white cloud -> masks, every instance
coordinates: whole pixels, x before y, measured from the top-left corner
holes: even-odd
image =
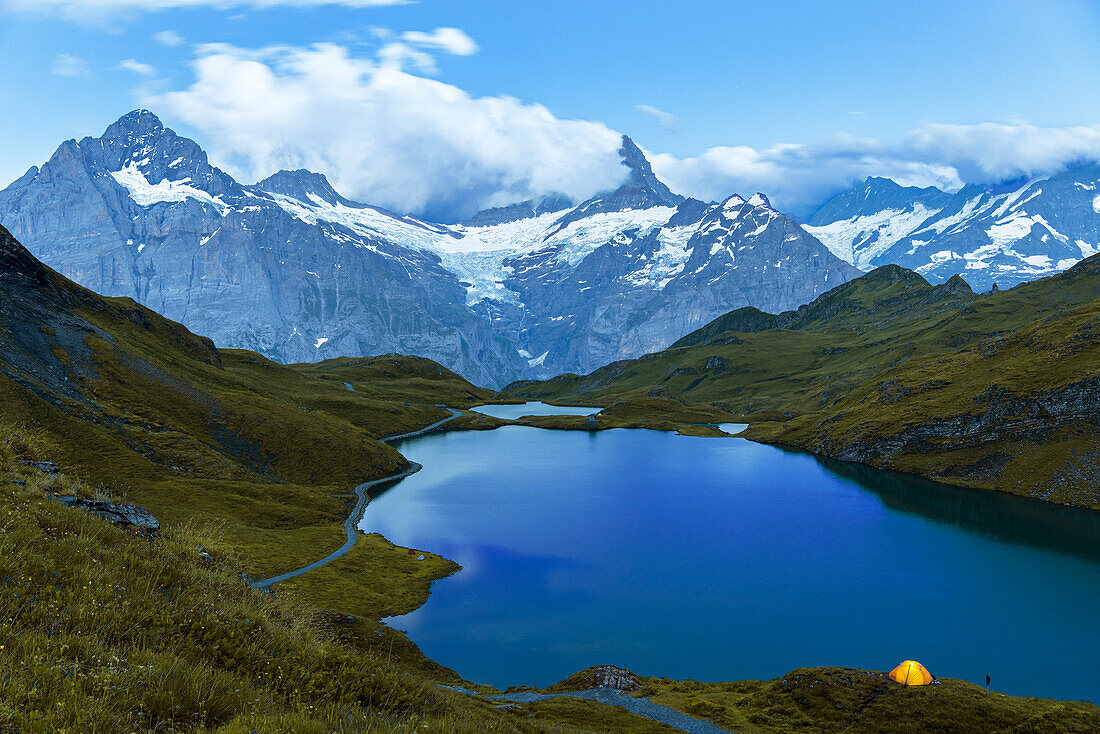
[[[162,45],[170,47],[178,47],[184,45],[185,41],[182,35],[175,31],[171,30],[166,30],[155,33],[153,37],[156,42]]]
[[[667,131],[673,131],[676,127],[677,117],[658,108],[648,105],[637,105],[635,109],[656,120],[661,129]]]
[[[966,183],[996,183],[1010,178],[1047,174],[1079,161],[1100,161],[1100,126],[1041,127],[1024,123],[1009,124],[985,123],[968,125],[926,124],[912,131],[900,142],[891,146],[876,140],[839,136],[825,142],[809,144],[781,144],[761,149],[744,146],[711,148],[696,157],[680,159],[669,155],[653,156],[654,171],[673,189],[702,198],[717,199],[734,192],[765,191],[775,206],[805,215],[830,196],[867,176],[884,176],[909,186],[935,186],[952,192]]]
[[[426,49],[431,49],[458,56],[467,56],[475,54],[480,48],[462,29],[442,27],[430,33],[419,31],[409,31],[401,34],[400,40],[391,40],[396,37],[392,30],[382,27],[374,27],[371,32],[375,37],[386,42],[378,51],[377,56],[380,64],[389,68],[398,69],[410,68],[421,74],[433,75],[439,73],[435,59]]]
[[[131,16],[137,13],[173,9],[205,8],[222,9],[241,7],[256,9],[266,9],[278,7],[309,7],[340,6],[354,8],[364,8],[407,4],[412,0],[0,0],[0,9],[31,13],[47,14],[78,21],[99,22],[122,16]]]
[[[118,64],[115,68],[117,70],[128,71],[141,76],[151,77],[156,74],[155,68],[148,64],[136,61],[135,59],[125,59]]]
[[[82,58],[68,54],[60,54],[54,57],[51,68],[52,73],[59,76],[68,77],[76,77],[85,76],[90,73],[87,62]]]
[[[762,150],[746,146],[721,146],[708,149],[699,156],[680,159],[666,154],[651,156],[655,173],[673,189],[707,200],[718,200],[734,192],[746,194],[758,191],[766,193],[774,206],[803,215],[807,214],[831,195],[868,176],[891,177],[903,185],[935,186],[948,190],[958,189],[962,184],[954,167],[936,162],[915,160],[874,140],[839,136],[830,141],[814,144],[780,144]]]
[[[967,181],[1001,180],[1017,176],[1044,173],[1081,160],[1100,160],[1100,125],[1089,125],[1058,127],[1041,127],[1025,123],[1008,124],[983,123],[969,125],[927,124],[910,133],[906,146],[912,155],[927,160],[939,160],[956,167]]]
[[[419,31],[409,31],[402,34],[403,40],[414,45],[441,50],[452,55],[461,56],[473,55],[479,51],[479,47],[476,42],[460,29],[451,27],[441,27],[430,33]]]
[[[409,73],[403,67],[430,72],[435,66],[428,52],[387,31],[376,34],[384,44],[376,59],[354,58],[346,48],[335,45],[248,50],[226,45],[200,47],[194,66],[196,79],[188,89],[144,98],[144,103],[201,131],[216,161],[234,163],[233,173],[254,181],[282,168],[304,167],[329,174],[337,188],[353,198],[431,217],[459,217],[480,209],[559,190],[580,199],[615,186],[625,174],[617,155],[619,133],[598,122],[559,119],[546,108],[507,97],[474,97],[457,87]],[[868,176],[888,176],[902,184],[956,190],[966,182],[993,182],[1018,175],[1046,173],[1078,160],[1100,160],[1100,125],[1056,128],[988,123],[979,125],[924,125],[895,143],[841,135],[823,141],[762,147],[719,146],[685,159],[666,154],[650,155],[655,172],[675,191],[706,200],[719,200],[734,192],[765,191],[776,207],[806,216],[830,196]],[[394,54],[394,43],[405,48]]]
[[[600,123],[556,118],[547,108],[508,97],[475,97],[454,86],[417,76],[372,59],[353,58],[345,47],[323,44],[308,48],[272,48],[255,51],[224,45],[200,47],[194,66],[196,79],[189,89],[147,97],[143,103],[202,132],[215,161],[238,163],[229,168],[246,180],[256,180],[283,168],[307,168],[328,174],[336,187],[348,196],[402,211],[412,211],[438,217],[461,217],[479,208],[508,203],[554,190],[580,198],[616,185],[626,174],[618,159],[619,134]]]

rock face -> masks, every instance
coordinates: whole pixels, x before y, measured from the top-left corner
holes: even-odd
[[[53,496],[54,499],[67,507],[82,509],[105,520],[120,525],[127,526],[146,533],[157,533],[160,528],[159,522],[145,508],[96,500],[88,500],[77,497],[65,496]]]
[[[902,187],[888,179],[872,178],[829,201],[814,215],[806,229],[827,245],[833,253],[865,270],[891,263],[913,269],[937,283],[959,274],[978,291],[990,290],[995,284],[1005,288],[1061,271],[1100,251],[1100,164],[1075,166],[1047,178],[994,187],[967,186],[954,195],[932,188]]]
[[[242,185],[213,165],[196,142],[178,136],[147,111],[135,111],[116,122],[100,137],[62,143],[53,157],[0,192],[0,221],[40,259],[75,281],[105,295],[128,296],[227,347],[248,348],[285,362],[396,352],[429,357],[481,384],[500,385],[512,379],[594,369],[604,363],[665,347],[689,331],[734,308],[751,305],[774,312],[793,307],[859,274],[790,219],[774,210],[763,195],[711,204],[680,197],[657,179],[640,148],[623,138],[624,184],[577,206],[559,195],[483,212],[462,225],[433,224],[346,199],[321,174],[284,170],[253,186]]]
[[[592,669],[592,678],[596,687],[611,688],[617,690],[630,691],[639,690],[642,686],[637,676],[625,669],[615,666],[598,666]]]

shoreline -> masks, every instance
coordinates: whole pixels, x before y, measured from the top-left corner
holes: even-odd
[[[272,585],[294,578],[321,567],[346,555],[357,543],[359,534],[358,525],[371,499],[367,490],[381,484],[403,479],[414,474],[422,469],[422,465],[415,462],[409,462],[408,466],[400,472],[380,478],[364,482],[356,486],[353,491],[357,499],[356,503],[343,522],[346,538],[345,543],[335,551],[320,559],[297,569],[264,579],[250,582],[252,586],[263,592],[271,592]],[[463,411],[451,408],[445,408],[451,415],[426,427],[409,432],[380,438],[379,442],[388,443],[420,436],[433,431],[463,415]]]

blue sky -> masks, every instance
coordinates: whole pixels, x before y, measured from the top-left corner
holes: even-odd
[[[109,123],[137,105],[148,107],[210,150],[213,161],[246,180],[294,163],[322,170],[351,196],[446,218],[469,208],[560,188],[578,197],[615,179],[614,140],[625,131],[653,156],[656,170],[675,188],[707,199],[760,188],[777,204],[800,213],[852,180],[874,174],[950,188],[966,181],[1032,175],[1100,152],[1100,4],[1090,2],[689,2],[519,2],[439,0],[376,6],[362,0],[0,0],[0,100],[6,113],[0,119],[0,181],[7,182],[44,159],[66,138],[100,134]],[[241,100],[259,65],[270,71],[269,99]],[[344,78],[355,94],[352,101],[326,80]],[[467,96],[457,113],[451,91]],[[399,75],[383,78],[375,73],[384,66]]]

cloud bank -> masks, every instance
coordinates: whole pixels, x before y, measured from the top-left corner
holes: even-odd
[[[142,98],[142,103],[200,131],[214,158],[245,180],[257,180],[281,168],[303,167],[326,173],[344,194],[360,200],[437,219],[458,219],[480,210],[559,190],[580,199],[615,186],[626,174],[617,156],[620,134],[600,122],[560,119],[543,106],[505,97],[474,97],[458,87],[419,75],[435,71],[431,53],[476,53],[476,43],[458,29],[439,29],[430,33],[382,34],[376,58],[356,58],[347,48],[331,44],[251,50],[225,45],[201,47],[194,63],[195,81],[186,89]],[[830,196],[869,176],[887,176],[905,185],[935,186],[952,191],[969,182],[981,183],[1044,174],[1081,160],[1100,160],[1100,126],[1055,127],[985,123],[974,125],[926,124],[893,143],[841,135],[818,142],[773,145],[769,147],[719,146],[685,159],[662,153],[650,155],[656,173],[675,191],[706,200],[719,200],[734,192],[764,191],[777,207],[805,217]]]
[[[403,212],[411,211],[433,218],[456,219],[482,208],[512,202],[555,190],[580,198],[614,185],[626,175],[617,157],[620,135],[601,123],[557,118],[543,106],[505,97],[475,97],[454,86],[411,74],[384,59],[355,59],[346,48],[324,43],[306,48],[274,48],[257,51],[222,45],[201,47],[194,65],[195,81],[188,89],[143,98],[144,104],[201,131],[214,159],[246,180],[258,180],[282,168],[306,168],[325,173],[345,195]]]

